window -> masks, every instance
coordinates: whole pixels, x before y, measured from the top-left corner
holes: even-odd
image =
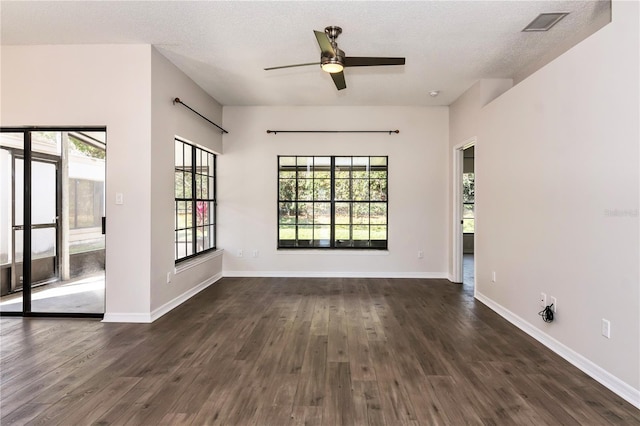
[[[474,212],[475,190],[475,176],[473,172],[469,173],[463,173],[463,233],[474,233]]]
[[[346,156],[278,156],[279,181],[278,202],[278,248],[352,248],[387,249],[387,179],[388,157]]]
[[[215,154],[176,138],[175,143],[175,260],[179,261],[187,259],[201,253],[215,249],[215,170],[216,158]]]

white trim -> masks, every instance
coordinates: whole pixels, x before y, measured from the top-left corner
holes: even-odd
[[[174,268],[174,274],[178,274],[184,271],[192,268],[203,263],[223,255],[223,249],[217,249],[212,252],[196,257],[190,260],[178,263]]]
[[[613,392],[640,410],[640,390],[634,388],[586,358],[529,323],[520,317],[484,295],[480,292],[476,292],[476,299],[497,313],[511,323],[532,337]]]
[[[275,255],[311,255],[315,256],[320,255],[331,255],[346,256],[350,255],[355,256],[388,256],[390,251],[386,250],[348,249],[341,250],[331,249],[278,249]]]
[[[152,322],[150,314],[130,313],[105,313],[103,320],[100,322],[111,323],[148,323]]]
[[[223,277],[286,277],[309,278],[406,278],[429,279],[447,279],[448,274],[445,272],[369,272],[327,271],[236,271],[223,271]]]
[[[222,274],[219,273],[214,276],[209,278],[175,298],[154,310],[151,313],[150,317],[152,322],[156,320],[178,306],[208,287],[222,278]]]
[[[149,313],[105,313],[102,322],[125,323],[151,323],[186,301],[222,278],[222,274],[219,273],[214,276],[209,278],[182,294]]]

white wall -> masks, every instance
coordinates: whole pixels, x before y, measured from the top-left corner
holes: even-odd
[[[478,298],[628,400],[640,407],[640,298],[639,153],[639,15],[637,2],[614,2],[612,23],[579,44],[483,108],[477,117],[478,145],[476,152],[476,208],[478,219],[476,238],[476,274]],[[558,299],[556,321],[545,324],[538,315],[538,299],[541,291]],[[612,322],[611,339],[601,336],[601,321],[604,317]],[[496,271],[498,281],[491,283],[491,271]],[[452,117],[453,124],[460,118]]]
[[[514,80],[508,79],[483,79],[473,85],[454,102],[450,106],[449,130],[450,140],[448,153],[449,177],[448,188],[449,194],[448,227],[448,240],[452,242],[454,235],[454,227],[459,227],[458,223],[453,224],[453,207],[454,201],[453,194],[453,157],[454,149],[472,140],[476,140],[480,129],[481,121],[481,109],[496,98],[511,88]],[[448,250],[449,280],[454,277],[453,249]],[[475,147],[475,153],[483,147]]]
[[[223,269],[225,275],[372,276],[389,276],[446,277],[447,263],[447,195],[448,107],[224,107],[224,126],[231,132],[224,136],[224,155],[218,163],[219,191],[219,246],[225,249]],[[365,251],[277,250],[277,155],[389,155],[389,252]],[[311,130],[326,129],[360,130],[377,129],[383,130],[400,129],[400,134],[267,134],[266,129],[285,130]],[[424,251],[424,259],[418,259],[418,250]],[[253,250],[258,250],[260,257],[252,258]],[[243,258],[237,256],[237,249],[243,249]]]
[[[150,300],[150,207],[151,113],[149,100],[151,95],[151,75],[150,46],[137,45],[117,46],[76,45],[72,46],[2,46],[0,52],[2,57],[1,94],[2,113],[1,126],[44,125],[59,126],[107,126],[107,164],[106,213],[107,217],[106,254],[107,275],[106,314],[141,314],[149,312]],[[115,192],[124,193],[124,205],[114,205]]]
[[[221,257],[210,258],[206,261],[193,266],[174,275],[174,220],[174,138],[178,136],[191,142],[218,153],[222,153],[222,134],[218,129],[180,104],[173,105],[172,100],[178,97],[186,104],[219,125],[222,123],[222,107],[183,73],[156,50],[152,49],[151,58],[152,110],[152,124],[151,135],[152,145],[151,182],[151,262],[150,266],[151,284],[151,312],[156,311],[164,306],[175,304],[176,299],[197,288],[201,288],[221,275]],[[167,272],[172,275],[171,282],[167,283]]]
[[[216,151],[222,151],[221,135],[208,123],[184,108],[171,102],[176,96],[218,123],[222,118],[222,108],[149,45],[74,45],[70,46],[1,46],[1,107],[0,125],[5,126],[107,126],[106,199],[107,232],[106,239],[106,321],[150,321],[210,282],[212,278],[220,275],[222,260],[214,258],[186,270],[173,277],[171,285],[166,283],[166,272],[173,272],[173,206],[174,136],[179,135]],[[116,192],[124,194],[124,205],[114,205]]]

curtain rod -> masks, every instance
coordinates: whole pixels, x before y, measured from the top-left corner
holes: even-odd
[[[401,131],[397,130],[268,130],[266,131],[269,135],[271,133],[275,134],[280,133],[388,133],[390,136],[393,132],[397,134]]]
[[[222,133],[230,133],[212,121],[195,110],[187,105],[178,98],[177,97],[173,100],[173,104],[179,103],[193,112],[216,127],[221,130]]]

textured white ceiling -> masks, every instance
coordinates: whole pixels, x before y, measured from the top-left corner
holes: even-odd
[[[513,78],[518,81],[606,24],[610,18],[610,1],[291,1],[191,1],[1,1],[1,41],[3,45],[139,43],[151,44],[223,105],[448,105],[480,78]],[[405,56],[406,66],[353,68],[345,69],[347,89],[337,92],[329,76],[316,66],[266,71],[264,67],[319,61],[320,52],[312,30],[321,30],[330,25],[342,26],[343,32],[337,41],[348,56]],[[541,12],[571,12],[568,16],[547,33],[524,33],[520,31]],[[429,97],[430,90],[441,90],[438,98]]]

